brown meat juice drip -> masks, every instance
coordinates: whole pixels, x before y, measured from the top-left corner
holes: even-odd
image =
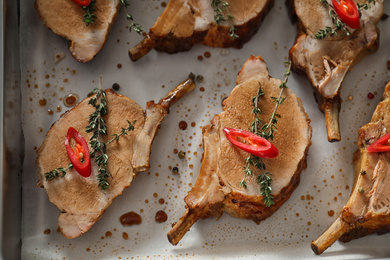
[[[65,96],[64,101],[64,105],[68,107],[72,107],[73,106],[78,102],[79,98],[80,97],[76,94],[67,94],[69,95]]]
[[[186,130],[188,125],[187,122],[183,121],[180,121],[179,124],[179,128],[182,130]]]
[[[120,217],[120,223],[125,226],[137,225],[142,223],[142,219],[140,215],[132,211],[124,214]]]
[[[167,218],[167,214],[162,210],[160,210],[156,213],[155,217],[155,221],[158,223],[162,223],[166,221],[168,217]]]

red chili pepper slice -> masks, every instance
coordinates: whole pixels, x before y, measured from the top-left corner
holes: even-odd
[[[72,0],[72,1],[81,6],[86,6],[90,5],[91,1],[92,0]]]
[[[89,149],[88,145],[86,141],[81,134],[76,131],[73,127],[69,127],[67,134],[67,137],[65,141],[66,149],[69,158],[74,168],[81,176],[85,177],[89,177],[91,174],[91,165]],[[70,145],[70,141],[73,137],[77,143],[74,151]]]
[[[336,0],[332,0],[332,3],[335,11],[341,20],[346,24],[353,29],[356,29],[360,27],[360,19],[358,10],[356,5],[353,0],[341,0],[339,4]]]
[[[278,154],[278,149],[270,142],[268,140],[250,132],[244,130],[228,128],[223,128],[223,131],[229,141],[236,146],[241,149],[255,156],[263,158],[275,158]],[[238,136],[242,138],[250,144],[243,143],[237,140]]]
[[[367,151],[370,152],[383,152],[390,151],[390,132],[388,133],[367,147]]]

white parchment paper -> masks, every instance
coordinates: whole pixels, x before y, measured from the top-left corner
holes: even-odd
[[[127,50],[143,38],[133,32],[129,34],[124,13],[120,14],[103,49],[94,60],[86,64],[75,61],[69,54],[66,41],[43,26],[34,7],[34,1],[20,0],[21,43],[21,68],[22,112],[26,154],[24,162],[23,185],[22,259],[222,259],[263,257],[267,259],[312,259],[316,257],[310,249],[310,242],[318,237],[334,220],[348,199],[353,180],[352,163],[353,153],[356,149],[357,130],[369,120],[390,77],[387,62],[390,58],[390,19],[380,22],[381,35],[379,51],[361,60],[346,77],[341,92],[343,102],[340,117],[342,141],[338,143],[328,143],[323,115],[317,107],[310,84],[305,76],[292,73],[288,85],[302,100],[313,126],[313,136],[306,169],[301,175],[301,182],[288,201],[271,217],[258,225],[251,221],[233,218],[226,214],[219,219],[199,220],[176,246],[172,246],[165,237],[174,222],[178,221],[185,209],[184,197],[194,184],[200,168],[202,135],[201,127],[209,123],[214,114],[221,112],[221,99],[229,94],[234,87],[237,74],[244,62],[252,55],[261,55],[268,65],[271,76],[283,79],[285,61],[296,37],[296,24],[292,24],[288,17],[288,12],[283,0],[276,0],[274,6],[253,38],[240,49],[214,49],[197,44],[190,51],[171,55],[152,51],[136,63],[130,62]],[[151,167],[148,172],[140,173],[129,188],[117,198],[100,220],[83,236],[70,240],[63,237],[57,230],[58,209],[50,203],[44,189],[37,188],[36,152],[50,127],[68,108],[64,106],[62,99],[69,93],[77,93],[82,100],[98,83],[99,74],[103,76],[103,88],[110,88],[115,82],[120,85],[119,93],[130,97],[144,108],[147,101],[158,100],[179,83],[185,79],[190,72],[203,76],[205,80],[197,83],[197,88],[174,105],[165,120],[152,146]],[[341,259],[390,257],[390,234],[380,236],[372,235],[344,244],[337,242],[323,254],[322,258]],[[147,31],[163,11],[162,0],[131,1],[130,9],[136,21]],[[137,226],[123,227],[119,221],[119,217],[130,210],[142,215],[143,223]],[[164,210],[168,215],[168,220],[160,225],[154,221],[157,210]],[[173,149],[186,151],[186,160],[179,159]],[[57,64],[53,63],[55,55],[64,52],[66,57]],[[178,123],[183,120],[189,124],[187,130],[179,130]],[[173,175],[169,167],[179,167],[180,175]],[[370,100],[366,97],[369,92],[375,93],[375,98]],[[386,2],[385,13],[390,14],[390,5]],[[211,53],[210,59],[203,56],[206,50]],[[43,99],[47,100],[44,107],[38,102]],[[124,233],[129,235],[128,239],[123,238]]]

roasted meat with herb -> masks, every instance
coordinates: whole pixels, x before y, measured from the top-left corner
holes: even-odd
[[[360,27],[357,29],[352,29],[336,19],[332,12],[331,1],[323,0],[288,0],[290,8],[298,20],[298,36],[295,44],[290,50],[290,56],[293,63],[293,67],[302,71],[307,75],[315,89],[316,97],[320,110],[325,113],[327,132],[329,141],[338,141],[341,139],[339,127],[339,112],[341,104],[340,91],[341,85],[346,74],[353,65],[361,60],[364,56],[377,49],[379,45],[379,31],[376,26],[383,14],[384,6],[384,0],[369,1],[365,0],[353,1],[366,8],[361,7]]]
[[[252,98],[257,95],[260,85],[264,95],[258,99],[258,108],[262,110],[259,119],[263,122],[268,122],[275,107],[275,103],[272,97],[278,97],[280,92],[279,86],[282,82],[269,76],[267,67],[262,58],[252,56],[244,65],[238,75],[237,84],[229,96],[223,103],[223,112],[215,116],[211,123],[203,128],[203,141],[204,153],[200,173],[194,186],[185,199],[187,206],[185,213],[168,234],[168,239],[175,246],[195,222],[200,218],[204,219],[215,216],[219,217],[225,212],[235,217],[247,219],[251,219],[257,223],[272,215],[289,197],[300,181],[300,174],[306,166],[306,158],[311,141],[312,130],[309,124],[310,121],[299,98],[289,89],[284,89],[283,96],[287,99],[278,107],[278,113],[281,117],[277,124],[278,129],[274,134],[273,144],[277,147],[279,154],[275,159],[261,159],[265,166],[267,172],[271,173],[272,180],[271,185],[273,202],[268,205],[261,191],[262,186],[258,182],[259,178],[265,175],[265,171],[249,166],[254,175],[245,177],[244,167],[249,154],[236,147],[228,140],[223,132],[224,127],[249,131],[254,120]],[[240,185],[242,178],[246,178],[245,185]]]
[[[87,62],[91,60],[99,53],[106,41],[111,27],[115,20],[119,10],[120,4],[120,0],[96,1],[93,8],[95,10],[90,14],[95,16],[94,21],[87,26],[86,22],[83,21],[86,11],[81,6],[70,0],[35,0],[35,6],[44,25],[50,29],[55,33],[69,40],[69,50],[72,56],[77,60],[83,62]]]
[[[381,101],[374,112],[370,122],[359,129],[357,143],[358,149],[354,155],[354,182],[352,191],[349,199],[347,203],[343,208],[339,216],[335,221],[319,238],[312,242],[312,249],[316,254],[320,254],[333,244],[338,239],[343,242],[347,242],[351,240],[375,233],[382,234],[390,232],[390,148],[388,140],[384,142],[386,146],[378,150],[379,152],[367,152],[373,147],[372,144],[388,133],[390,129],[390,82],[386,87]],[[385,138],[389,139],[389,135]]]
[[[205,45],[213,47],[228,47],[241,48],[244,43],[248,41],[258,29],[262,21],[274,3],[274,0],[231,0],[227,1],[201,0],[196,1],[190,0],[171,0],[162,14],[144,39],[138,44],[129,50],[130,58],[135,61],[141,58],[153,49],[169,53],[175,53],[181,51],[187,51],[196,43],[201,42]]]
[[[101,186],[102,179],[99,175],[99,168],[96,162],[98,155],[91,159],[92,171],[90,177],[83,177],[73,168],[67,169],[66,174],[62,176],[64,169],[58,171],[58,176],[50,175],[54,170],[67,167],[70,161],[65,145],[68,129],[71,127],[78,131],[87,142],[92,138],[93,132],[86,132],[87,127],[91,127],[91,116],[97,110],[89,104],[92,97],[85,99],[55,122],[49,131],[42,145],[37,152],[38,156],[37,161],[39,182],[38,186],[46,189],[50,201],[58,207],[61,212],[58,218],[58,225],[63,235],[68,238],[74,238],[81,235],[90,229],[98,220],[117,196],[121,194],[125,188],[129,187],[137,173],[149,169],[149,159],[151,144],[162,121],[169,111],[169,107],[185,94],[192,90],[195,86],[193,80],[189,79],[179,85],[156,104],[152,101],[147,102],[146,112],[134,101],[111,90],[106,90],[107,107],[107,113],[104,117],[107,132],[106,136],[99,132],[100,138],[106,143],[107,171],[110,176],[106,178],[108,186]],[[128,124],[127,120],[133,123],[134,129],[128,131],[127,135],[119,135]],[[118,139],[108,144],[109,139],[113,138],[112,134],[117,134]],[[92,142],[88,142],[90,153],[94,151]],[[105,129],[101,125],[98,129]]]

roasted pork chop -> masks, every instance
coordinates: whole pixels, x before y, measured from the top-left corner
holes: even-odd
[[[157,104],[152,101],[148,102],[146,112],[134,101],[111,90],[107,90],[108,112],[105,117],[108,133],[104,140],[111,139],[113,134],[119,134],[122,127],[126,127],[128,121],[135,121],[134,130],[121,137],[118,142],[114,142],[107,145],[108,165],[108,172],[112,175],[109,179],[109,188],[103,191],[99,186],[97,165],[92,159],[92,173],[90,177],[86,178],[78,174],[74,169],[70,169],[64,177],[48,181],[44,174],[60,167],[65,167],[70,163],[64,144],[69,127],[75,128],[86,140],[90,140],[92,134],[85,131],[86,127],[89,123],[89,117],[96,109],[88,104],[90,97],[84,100],[71,110],[63,115],[50,129],[45,140],[37,152],[38,156],[37,161],[39,181],[38,186],[45,188],[51,202],[55,204],[61,212],[58,218],[58,225],[63,235],[68,238],[74,238],[88,231],[92,226],[102,215],[115,198],[122,193],[125,188],[129,187],[136,174],[141,171],[146,171],[149,167],[149,158],[151,145],[159,126],[169,111],[169,107],[181,97],[190,91],[195,87],[194,82],[189,79],[179,85]]]
[[[375,233],[382,234],[390,232],[390,152],[368,152],[367,147],[390,131],[390,82],[386,87],[381,101],[374,112],[370,122],[359,129],[358,134],[358,149],[354,156],[354,185],[349,200],[342,210],[339,216],[331,226],[316,240],[312,242],[312,249],[316,254],[320,254],[333,244],[338,239],[343,242],[347,242],[354,239]]]
[[[72,56],[77,60],[83,62],[87,62],[93,59],[102,48],[106,41],[111,27],[115,20],[119,10],[120,4],[119,0],[103,0],[96,1],[94,14],[96,15],[95,22],[87,26],[83,19],[84,12],[81,6],[70,0],[35,0],[35,6],[44,25],[50,29],[55,33],[69,40],[69,50]]]
[[[193,188],[186,197],[185,201],[188,207],[182,217],[168,234],[168,238],[171,243],[176,245],[184,235],[197,220],[215,216],[220,216],[225,212],[235,217],[253,220],[258,223],[273,214],[290,196],[292,192],[298,185],[301,171],[306,167],[306,158],[311,141],[311,132],[310,121],[300,101],[290,89],[285,89],[284,96],[287,98],[277,111],[281,116],[278,125],[278,130],[275,135],[274,144],[279,149],[279,157],[272,159],[262,159],[266,166],[267,171],[271,172],[273,180],[271,186],[275,204],[269,207],[266,206],[260,193],[260,187],[256,180],[256,175],[263,174],[259,169],[253,169],[254,175],[247,180],[247,189],[239,185],[244,176],[244,168],[248,154],[237,148],[228,141],[223,132],[224,127],[249,130],[254,119],[252,112],[252,98],[256,95],[260,84],[265,94],[259,102],[259,108],[263,111],[260,117],[263,122],[267,122],[275,106],[272,97],[279,96],[281,81],[270,77],[266,65],[261,57],[251,57],[244,65],[238,75],[237,84],[229,96],[223,103],[223,112],[215,116],[211,123],[203,128],[203,135],[204,153],[200,173]]]
[[[141,58],[154,48],[159,51],[170,53],[189,50],[196,43],[201,42],[207,46],[216,47],[228,47],[241,48],[244,43],[248,41],[258,29],[263,19],[273,5],[274,0],[228,0],[228,11],[222,7],[226,21],[216,24],[214,17],[215,13],[212,4],[212,0],[171,0],[162,14],[146,36],[140,43],[129,50],[129,55],[132,60],[135,61]],[[239,37],[234,39],[230,35],[229,37],[231,25],[235,26],[235,33]],[[230,23],[227,18],[228,12],[234,19],[232,24]]]
[[[350,68],[370,52],[377,50],[379,43],[379,31],[376,26],[383,14],[383,0],[378,0],[370,4],[370,9],[362,11],[361,22],[360,28],[354,30],[349,27],[350,35],[344,35],[342,31],[338,31],[336,35],[326,37],[322,39],[317,39],[315,35],[321,30],[334,26],[329,15],[329,8],[317,0],[287,0],[291,7],[291,11],[295,13],[298,20],[298,36],[295,44],[290,50],[290,55],[294,68],[298,69],[306,73],[316,91],[316,96],[319,108],[325,113],[326,123],[329,142],[341,140],[339,125],[339,112],[341,103],[340,90],[343,79]],[[368,2],[367,0],[354,1],[361,4]]]

